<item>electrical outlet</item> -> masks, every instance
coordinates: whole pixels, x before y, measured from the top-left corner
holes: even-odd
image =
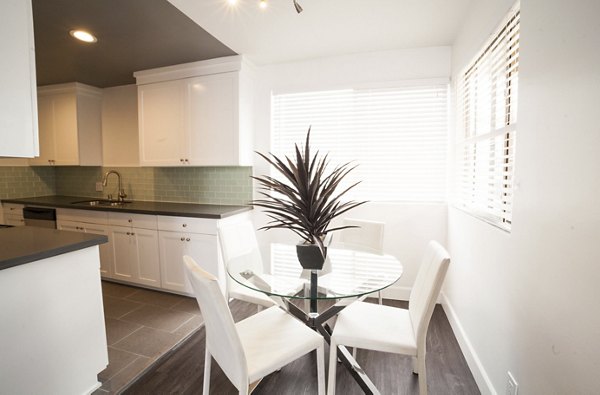
[[[507,384],[506,395],[518,395],[518,384],[514,377],[513,376],[509,370],[508,375],[508,379]]]
[[[99,182],[96,182],[96,184],[95,188],[97,192],[102,192],[103,190],[103,185],[101,181],[97,181]]]

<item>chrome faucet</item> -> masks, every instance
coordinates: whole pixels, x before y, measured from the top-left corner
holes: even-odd
[[[117,176],[118,180],[118,198],[117,200],[122,203],[127,196],[123,188],[122,189],[121,177],[120,173],[114,170],[109,170],[111,171],[106,172],[102,180],[102,185],[107,187],[108,177],[110,174],[114,174]],[[110,194],[109,196],[109,200],[110,200],[112,196]]]

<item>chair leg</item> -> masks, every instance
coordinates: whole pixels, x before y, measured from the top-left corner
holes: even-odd
[[[336,378],[337,356],[337,344],[333,338],[331,338],[330,347],[329,370],[329,374],[327,391],[327,395],[335,395]]]
[[[357,347],[354,347],[352,352],[352,356],[356,361],[357,355]]]
[[[318,395],[325,395],[326,391],[325,380],[325,370],[324,349],[324,345],[322,345],[316,349],[317,355],[317,367],[318,373],[317,371],[318,379]]]
[[[416,357],[411,357],[412,362],[413,374],[414,374],[418,375],[419,373],[418,358]]]
[[[207,347],[206,348],[205,353],[204,372],[203,391],[203,395],[209,395],[210,382],[211,366],[212,358],[210,353]]]
[[[425,357],[424,355],[419,358],[418,357],[419,383],[419,394],[422,395],[427,395],[427,387],[426,370]]]
[[[257,313],[259,313],[263,310],[263,306],[261,305],[257,305]]]
[[[382,299],[382,293],[380,290],[378,293],[379,305],[382,305],[383,304]]]

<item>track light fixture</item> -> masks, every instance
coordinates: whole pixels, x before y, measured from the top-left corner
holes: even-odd
[[[293,3],[296,10],[298,14],[302,12],[303,10],[303,9],[297,1],[298,0],[293,0]]]
[[[295,9],[298,14],[299,14],[304,11],[303,10],[302,6],[298,3],[298,0],[293,0],[293,4]],[[259,0],[259,4],[258,2],[260,8],[263,9],[267,8],[268,5],[267,0]],[[237,0],[227,0],[231,7],[237,5]]]

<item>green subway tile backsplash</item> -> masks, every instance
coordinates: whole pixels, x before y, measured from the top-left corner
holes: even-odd
[[[252,181],[250,177],[252,171],[252,167],[175,167],[171,168],[147,167],[140,168],[134,167],[104,168],[98,167],[56,167],[56,194],[63,195],[73,195],[95,197],[104,197],[110,192],[115,198],[117,194],[117,177],[113,175],[109,176],[108,184],[102,192],[95,192],[95,183],[101,181],[103,174],[109,170],[116,170],[121,174],[123,186],[130,200],[140,200],[165,201],[217,204],[246,204],[252,199]]]
[[[7,198],[15,198],[39,196],[52,195],[56,193],[55,172],[55,168],[51,167],[6,166],[0,166],[0,199]]]
[[[123,186],[130,200],[166,201],[195,203],[245,205],[252,199],[252,167],[185,167],[179,168],[139,167],[123,167],[113,168],[72,166],[64,167],[38,167],[0,166],[0,199],[50,195],[66,195],[92,197],[106,197],[109,193],[117,197],[117,177],[113,175],[109,176],[108,184],[102,192],[95,192],[96,183],[102,180],[103,174],[109,170],[116,170],[121,174]]]

